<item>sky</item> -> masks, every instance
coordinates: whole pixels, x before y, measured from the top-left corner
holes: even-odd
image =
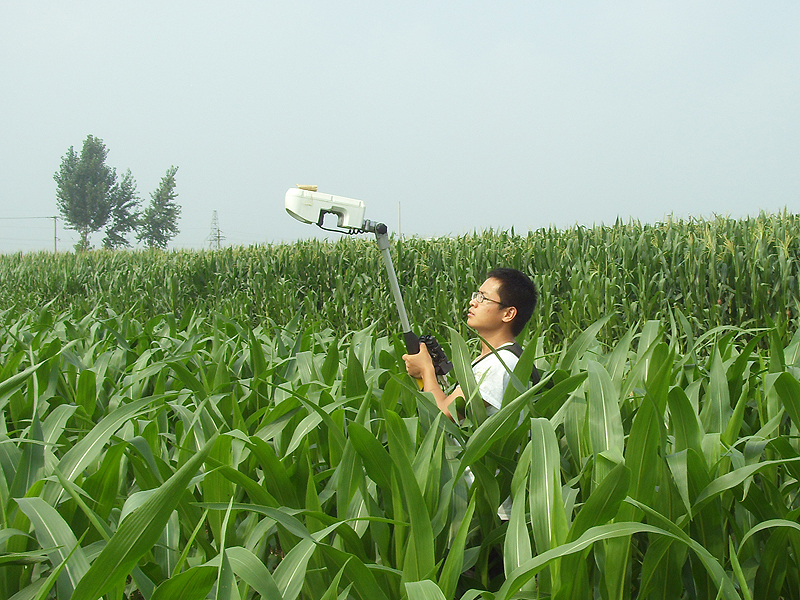
[[[331,235],[293,220],[284,210],[284,194],[296,184],[317,184],[320,191],[365,201],[367,218],[386,223],[391,232],[420,237],[458,235],[487,229],[525,231],[549,227],[612,224],[618,219],[653,223],[673,218],[743,217],[799,209],[800,189],[800,2],[783,0],[764,2],[677,0],[655,2],[573,1],[264,1],[143,0],[127,3],[87,0],[1,0],[0,21],[0,253],[71,249],[79,236],[58,220],[54,174],[70,146],[79,151],[88,134],[102,139],[109,151],[107,163],[121,174],[130,168],[144,207],[169,167],[177,166],[177,201],[181,206],[180,232],[170,248],[208,248],[215,210],[224,245],[255,245]]]

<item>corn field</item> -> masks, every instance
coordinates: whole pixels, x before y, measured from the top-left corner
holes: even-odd
[[[800,335],[797,331],[796,217],[785,215],[755,219],[535,232],[524,237],[492,232],[450,240],[396,242],[395,259],[412,321],[439,335],[467,397],[465,420],[451,423],[405,373],[393,309],[371,242],[355,240],[197,253],[2,256],[3,307],[0,318],[0,598],[345,600],[677,599],[800,599],[800,438]],[[500,411],[487,418],[469,365],[476,348],[462,324],[463,301],[493,265],[519,266],[533,274],[543,297]],[[533,363],[544,377],[531,389],[525,383]],[[509,520],[500,520],[497,507],[512,499]]]
[[[633,326],[654,319],[668,320],[676,308],[697,335],[715,326],[762,327],[771,319],[788,342],[800,311],[800,216],[784,213],[739,220],[728,219],[677,221],[645,226],[636,222],[594,228],[542,229],[518,236],[512,232],[490,232],[434,240],[406,239],[393,241],[393,259],[412,324],[422,331],[443,336],[451,325],[465,336],[465,301],[494,266],[510,266],[530,274],[541,290],[541,300],[526,335],[543,336],[555,345],[572,338],[598,319],[611,316],[599,338],[610,344]],[[321,328],[330,327],[340,336],[377,321],[380,333],[396,332],[397,316],[376,243],[367,236],[330,243],[312,240],[288,244],[228,248],[218,251],[49,253],[0,256],[0,307],[32,307],[47,304],[56,311],[85,316],[97,306],[110,306],[117,314],[132,313],[142,318],[170,313],[180,320],[197,312],[219,314],[249,326],[283,326],[297,318]]]

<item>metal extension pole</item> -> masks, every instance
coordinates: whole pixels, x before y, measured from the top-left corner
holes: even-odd
[[[389,280],[390,287],[397,307],[407,350],[409,354],[415,354],[419,352],[419,339],[417,335],[413,333],[407,315],[397,279],[390,252],[390,244],[386,224],[378,223],[373,228],[379,248],[381,252]]]

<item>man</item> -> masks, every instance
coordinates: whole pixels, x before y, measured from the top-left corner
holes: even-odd
[[[487,413],[492,414],[501,408],[503,395],[510,378],[508,369],[513,370],[521,353],[521,349],[515,340],[529,320],[538,299],[538,292],[533,282],[523,273],[515,269],[499,268],[490,272],[478,291],[473,293],[467,316],[467,322],[482,338],[482,352],[472,363],[473,372],[480,385],[480,393],[487,406]],[[448,396],[440,386],[426,345],[420,343],[420,353],[411,355],[407,354],[402,357],[406,365],[408,374],[423,381],[423,391],[432,393],[440,410],[450,418],[455,418],[450,408],[456,398],[465,396],[458,385]],[[498,355],[492,352],[493,347]]]

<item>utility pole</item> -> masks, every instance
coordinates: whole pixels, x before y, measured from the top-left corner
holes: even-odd
[[[54,239],[53,237],[54,245],[54,254],[57,253],[57,221],[58,217],[57,216],[53,216],[54,232]]]
[[[218,217],[216,209],[214,210],[212,215],[211,232],[208,238],[210,248],[218,250],[221,248],[221,243],[225,238],[225,237],[220,230]]]

